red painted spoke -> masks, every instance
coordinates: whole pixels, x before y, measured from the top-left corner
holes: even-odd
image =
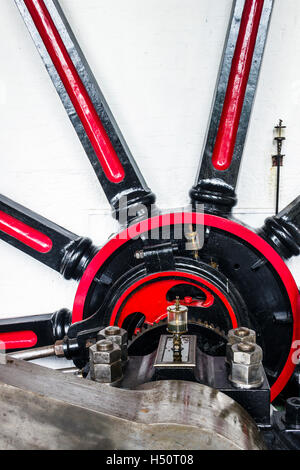
[[[71,320],[71,312],[66,309],[62,309],[57,312],[39,315],[4,319],[0,319],[0,351],[6,349],[6,350],[25,349],[36,347],[48,346],[55,343],[55,341],[63,339],[69,327]]]
[[[274,0],[234,0],[233,7],[225,43],[208,129],[205,140],[201,161],[195,183],[190,192],[192,204],[203,204],[205,211],[223,216],[228,217],[237,202],[236,187],[245,143],[265,48]]]
[[[86,265],[97,250],[92,244],[91,240],[80,237],[74,234],[20,205],[0,194],[0,239],[1,239],[64,275],[68,279],[79,279]]]
[[[155,196],[148,187],[130,151],[83,53],[58,0],[15,0],[16,4],[29,31],[70,120],[107,198],[112,208],[115,217],[124,225],[125,219],[129,222],[137,216],[147,216],[150,208],[155,202]]]
[[[15,218],[9,215],[2,211],[0,211],[0,231],[1,231],[12,237],[36,251],[40,253],[47,253],[51,251],[53,244],[51,239],[46,235]]]
[[[82,81],[69,55],[57,29],[47,9],[43,0],[23,0],[26,6],[50,56],[63,83],[94,149],[105,174],[109,181],[116,183],[120,183],[124,178],[125,174],[124,169],[101,122],[99,117]]]
[[[32,348],[35,347],[38,341],[36,334],[32,331],[16,331],[9,333],[0,333],[0,345],[5,347],[5,350],[22,349]]]
[[[230,75],[222,114],[213,154],[212,161],[215,168],[220,171],[227,170],[230,166],[232,161],[242,110],[252,62],[261,17],[264,4],[264,0],[246,0],[242,18]]]

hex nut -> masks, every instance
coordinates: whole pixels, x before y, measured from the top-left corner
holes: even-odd
[[[122,370],[122,365],[120,360],[119,360],[111,364],[91,364],[90,370],[91,380],[101,383],[112,383],[117,381],[121,379],[123,375]]]
[[[245,327],[241,327],[239,328],[230,330],[227,337],[228,341],[226,347],[226,362],[229,363],[231,359],[230,358],[231,345],[236,344],[241,342],[245,342],[256,343],[256,333],[255,331]]]
[[[230,354],[229,358],[230,362],[230,372],[229,379],[233,384],[234,386],[242,388],[257,388],[261,386],[264,379],[262,363],[263,355],[262,349],[257,345],[252,343],[242,342],[241,343],[237,343],[230,346]]]
[[[106,340],[100,340],[102,341],[98,342],[90,347],[89,350],[90,364],[111,364],[121,359],[121,351],[120,347],[116,344],[111,342],[111,348],[108,350],[99,350],[99,343],[103,342],[108,343],[108,341]]]
[[[285,424],[291,429],[298,430],[300,429],[300,398],[298,397],[292,397],[286,400]]]
[[[117,344],[120,346],[127,344],[128,340],[128,336],[127,331],[121,328],[114,326],[109,326],[99,332],[99,337],[104,337]]]
[[[263,353],[261,347],[255,344],[251,343],[238,343],[231,345],[229,358],[232,363],[249,365],[254,364],[261,363],[263,358]]]
[[[105,336],[114,336],[119,335],[121,334],[121,330],[120,327],[112,325],[105,328],[104,332]]]
[[[57,340],[54,346],[55,355],[58,357],[65,357],[64,348],[64,341],[62,340]]]
[[[127,342],[128,344],[128,334],[126,330],[121,328],[117,326],[108,326],[100,331],[98,334],[97,338],[104,338],[108,339],[114,343],[119,345],[121,349],[121,357],[123,361],[126,361],[128,357]]]
[[[244,342],[244,341],[252,343],[256,343],[256,333],[255,331],[248,328],[242,327],[241,328],[233,329],[228,332],[228,342],[231,344],[235,344],[240,342]]]
[[[262,385],[263,381],[263,369],[261,364],[251,364],[253,365],[237,364],[233,363],[231,369],[231,373],[229,379],[233,385],[239,388],[258,388]]]

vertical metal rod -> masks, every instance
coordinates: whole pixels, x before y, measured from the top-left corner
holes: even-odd
[[[281,167],[283,163],[282,147],[283,142],[286,140],[282,135],[282,130],[286,128],[286,126],[282,126],[283,122],[280,118],[279,123],[275,128],[275,131],[276,129],[278,135],[276,136],[274,140],[276,141],[277,145],[277,155],[273,156],[273,162],[274,160],[276,167],[277,165],[277,172],[276,193],[276,208],[275,211],[277,216],[279,212],[280,198],[280,183],[281,171]]]
[[[275,212],[277,216],[279,212],[279,208],[280,190],[280,175],[281,159],[280,155],[277,155],[277,179],[276,196],[276,208]]]

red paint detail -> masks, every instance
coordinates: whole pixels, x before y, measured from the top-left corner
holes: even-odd
[[[4,349],[2,344],[4,344],[6,350],[19,349],[33,348],[37,343],[37,337],[35,333],[31,331],[16,331],[18,332],[4,333],[0,333],[0,349]]]
[[[105,174],[108,180],[114,183],[119,183],[124,179],[125,175],[124,169],[102,124],[94,106],[80,77],[71,59],[56,27],[47,9],[43,0],[23,0],[41,37],[55,67],[63,83],[75,109],[81,121]]]
[[[1,231],[14,238],[38,252],[45,254],[51,251],[53,245],[52,241],[49,237],[15,218],[9,215],[2,211],[0,211],[0,231]]]
[[[224,295],[212,284],[205,279],[199,276],[177,271],[173,272],[169,272],[157,273],[147,276],[131,285],[121,296],[115,306],[111,318],[111,324],[115,324],[117,316],[119,315],[118,321],[118,325],[121,326],[127,316],[133,313],[139,312],[146,316],[146,322],[152,324],[156,323],[167,316],[167,307],[175,303],[171,301],[167,301],[167,294],[170,289],[177,285],[185,284],[195,286],[206,295],[205,301],[190,301],[189,306],[198,306],[206,309],[214,303],[214,296],[208,291],[196,283],[203,284],[211,289],[220,299],[224,304],[228,310],[233,328],[238,327],[236,316],[230,304]],[[168,279],[162,280],[160,278],[171,278],[169,277],[181,278],[181,280]],[[182,277],[189,278],[191,282],[183,281]],[[182,300],[180,304],[185,304]]]
[[[133,226],[122,232],[112,239],[100,250],[89,264],[82,277],[78,287],[74,302],[73,311],[73,322],[81,321],[83,317],[84,304],[90,287],[96,274],[103,264],[115,251],[132,238],[132,234],[138,235],[148,231],[150,229],[154,230],[162,226],[181,222],[185,224],[200,224],[222,230],[238,237],[251,245],[261,253],[271,264],[279,276],[286,289],[291,305],[293,317],[293,337],[292,342],[300,340],[300,311],[298,310],[299,294],[298,288],[292,275],[287,266],[275,250],[264,240],[256,233],[251,231],[246,227],[231,220],[207,214],[189,213],[181,214],[175,213],[173,214],[166,214],[143,221]],[[273,401],[286,385],[292,374],[295,367],[292,358],[294,352],[291,347],[289,356],[285,365],[280,375],[271,388],[271,400]]]
[[[232,161],[235,145],[238,130],[248,82],[260,21],[264,3],[264,0],[246,0],[241,21],[240,28],[230,74],[221,118],[212,158],[212,163],[216,170],[222,171],[227,170],[230,166]]]

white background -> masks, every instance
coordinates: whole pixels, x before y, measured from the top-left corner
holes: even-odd
[[[156,192],[160,206],[164,208],[178,207],[188,203],[188,191],[193,183],[202,147],[226,31],[233,0],[61,0],[62,5],[122,131],[151,188]],[[78,234],[93,237],[95,244],[102,244],[116,228],[110,217],[108,204],[51,82],[13,0],[0,0],[1,11],[0,20],[0,102],[1,106],[0,123],[0,192]],[[275,169],[271,169],[271,155],[276,152],[273,143],[273,127],[281,117],[287,126],[287,140],[284,151],[287,155],[282,173],[281,204],[282,208],[299,194],[300,164],[300,0],[276,0],[259,86],[246,146],[238,188],[239,204],[236,211],[241,219],[258,227],[266,217],[274,213]],[[0,241],[0,317],[43,313],[72,306],[77,284],[62,279],[60,275]],[[300,284],[300,260],[296,259],[289,265]]]

